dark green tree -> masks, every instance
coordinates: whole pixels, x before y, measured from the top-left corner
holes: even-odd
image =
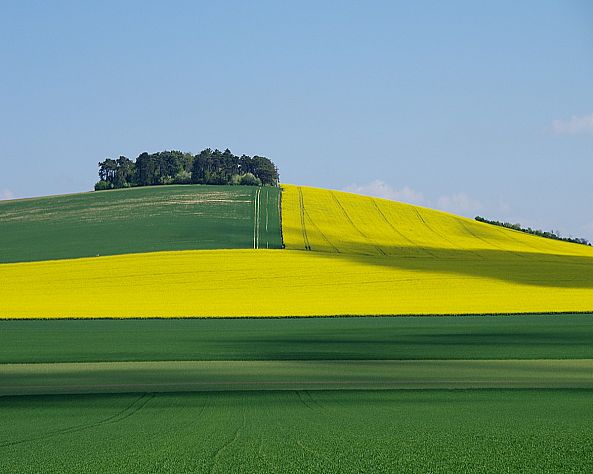
[[[154,156],[144,152],[136,159],[136,163],[135,184],[139,186],[145,186],[158,184],[159,177],[158,173],[157,162]]]
[[[134,162],[122,155],[116,160],[108,158],[104,161],[99,163],[99,175],[100,181],[94,186],[97,190],[127,187],[132,186],[146,186],[177,183],[182,184],[194,183],[199,184],[235,184],[246,183],[260,185],[278,185],[279,178],[277,169],[273,162],[266,157],[258,156],[251,157],[246,155],[239,157],[233,154],[228,148],[223,151],[206,148],[195,156],[175,150],[158,152],[151,154],[145,152],[139,155]]]
[[[252,160],[252,165],[253,169],[252,173],[261,180],[264,185],[271,185],[275,186],[278,184],[279,178],[278,170],[272,161],[265,157],[258,156],[254,156]]]

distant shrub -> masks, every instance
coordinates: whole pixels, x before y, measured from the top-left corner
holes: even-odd
[[[192,176],[191,177],[191,172],[184,170],[182,170],[175,175],[174,182],[176,184],[190,184]]]
[[[240,176],[238,184],[242,185],[251,186],[260,186],[262,185],[262,181],[254,175],[251,173],[246,173]]]
[[[490,220],[480,216],[476,216],[475,220],[479,222],[499,226],[533,235],[550,239],[591,246],[591,244],[587,239],[572,237],[562,237],[559,231],[545,231],[537,229],[533,229],[530,227],[524,228],[518,223],[513,223]]]
[[[97,182],[94,187],[95,191],[98,191],[112,189],[112,184],[104,180],[101,180]]]
[[[165,176],[161,176],[159,179],[159,184],[166,185],[173,184],[175,180],[174,179],[172,176],[166,175]]]

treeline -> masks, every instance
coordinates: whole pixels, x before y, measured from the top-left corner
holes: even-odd
[[[175,184],[223,184],[252,185],[256,186],[267,185],[277,186],[279,181],[278,169],[272,161],[262,156],[233,155],[229,149],[222,151],[207,148],[196,155],[179,151],[166,151],[150,154],[145,152],[141,154],[133,161],[122,155],[117,159],[108,159],[98,163],[99,169],[99,180],[95,185],[95,190],[101,190],[130,187]]]
[[[546,238],[585,245],[591,246],[591,244],[588,240],[583,238],[563,237],[556,231],[545,231],[534,229],[530,227],[524,228],[518,223],[513,224],[508,222],[503,222],[486,219],[480,216],[476,216],[474,220],[481,222],[499,226]]]

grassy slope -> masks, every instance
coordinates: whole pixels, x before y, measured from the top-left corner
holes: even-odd
[[[0,398],[0,472],[77,472],[206,472],[219,473],[242,472],[388,472],[414,473],[477,472],[531,472],[535,473],[586,472],[593,470],[593,408],[590,391],[569,390],[482,390],[478,391],[407,390],[399,391],[248,392],[63,396]]]
[[[281,246],[279,223],[279,191],[275,188],[262,188],[230,186],[160,186],[58,196],[0,202],[0,263],[7,262],[30,261],[171,250],[227,248],[254,248],[254,201],[260,192],[259,233],[259,246],[265,248],[277,248]]]
[[[314,318],[256,319],[252,320],[216,319],[78,320],[24,320],[0,321],[0,364],[13,363],[86,362],[209,360],[347,360],[501,359],[593,359],[593,315],[580,314],[566,315],[479,316],[352,318]]]

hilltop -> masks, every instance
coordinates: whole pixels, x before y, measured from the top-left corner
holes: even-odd
[[[171,185],[133,188],[0,202],[0,263],[62,259],[172,250],[244,248],[281,248],[280,220],[280,190],[275,187],[204,185]]]

